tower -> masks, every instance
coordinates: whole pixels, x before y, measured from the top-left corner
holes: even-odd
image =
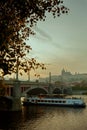
[[[61,72],[61,75],[64,75],[66,73],[64,69],[64,67]]]

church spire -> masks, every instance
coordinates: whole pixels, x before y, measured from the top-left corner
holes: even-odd
[[[64,75],[65,73],[65,69],[63,68],[61,72],[61,75]]]

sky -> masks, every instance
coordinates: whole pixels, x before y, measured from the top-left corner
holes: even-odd
[[[54,19],[52,15],[51,14],[47,14],[47,17],[44,23],[43,21],[39,22],[38,22],[37,26],[34,27],[34,32],[35,30],[36,34],[35,36],[30,36],[29,42],[28,40],[27,42],[30,46],[31,44],[32,50],[31,55],[37,59],[39,61],[45,64],[47,68],[46,70],[42,71],[43,70],[38,70],[37,73],[40,73],[41,77],[49,75],[49,73],[50,71],[52,75],[57,75],[61,74],[61,71],[64,67],[64,69],[73,73],[77,72],[78,73],[87,73],[87,30],[87,0],[64,0],[64,5],[70,9],[69,13],[61,15],[61,16]]]
[[[46,77],[50,74],[49,73],[50,71],[52,75],[60,75],[63,68],[68,71],[70,71],[73,75],[75,72],[80,73],[87,73],[87,0],[62,0],[64,1],[64,5],[70,9],[69,13],[61,15],[61,16],[54,19],[52,15],[51,14],[47,14],[47,16],[45,22],[41,21],[40,20],[34,28],[33,28],[36,33],[36,35],[34,36],[30,36],[29,40],[27,42],[28,45],[31,45],[32,49],[31,53],[28,55],[34,57],[38,61],[44,63],[47,69],[46,70],[42,70],[40,69],[35,72],[41,75],[40,76],[41,78]],[[34,72],[31,72],[31,78],[33,73]]]
[[[49,72],[54,75],[58,75],[61,74],[61,71],[64,67],[64,69],[73,73],[77,72],[78,73],[87,73],[87,30],[87,0],[64,0],[64,5],[70,9],[69,13],[61,15],[61,16],[54,19],[52,15],[51,14],[47,14],[47,17],[44,23],[43,21],[39,22],[38,22],[37,26],[34,27],[34,32],[35,30],[36,34],[35,36],[30,36],[29,42],[28,40],[27,42],[30,46],[31,44],[32,50],[31,55],[37,59],[37,61],[44,63],[46,65],[47,69],[43,71],[42,70],[38,70],[37,73],[40,73],[41,77],[49,75]]]

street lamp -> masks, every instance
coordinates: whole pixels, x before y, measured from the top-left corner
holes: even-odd
[[[28,80],[30,83],[30,69],[28,69]]]
[[[19,58],[17,56],[17,60],[16,69],[16,79],[18,82],[18,74],[19,70],[18,72],[19,64]]]

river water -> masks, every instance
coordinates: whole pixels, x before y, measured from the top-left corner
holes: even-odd
[[[37,106],[32,106],[27,107],[22,107],[22,112],[0,112],[0,130],[87,130],[87,107],[85,108],[73,108],[63,107],[59,107]],[[87,103],[87,96],[85,96],[83,97],[86,103]]]

